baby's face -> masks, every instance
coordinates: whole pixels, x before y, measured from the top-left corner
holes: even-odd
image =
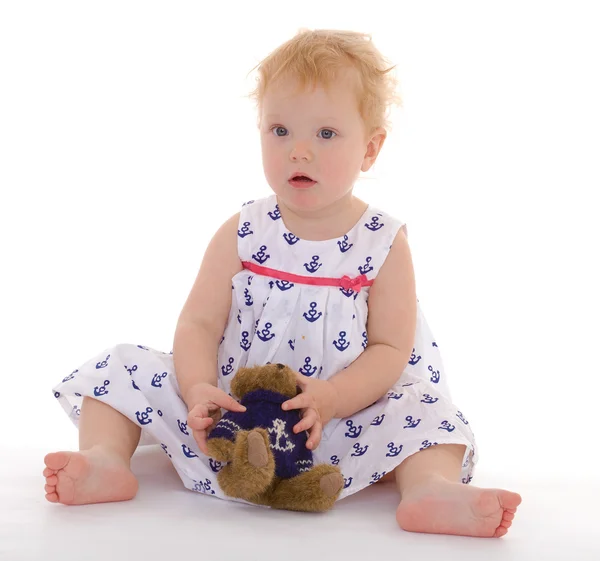
[[[266,178],[273,191],[290,208],[300,211],[313,211],[327,207],[351,195],[353,186],[361,170],[365,171],[365,156],[368,142],[364,123],[359,111],[356,90],[349,78],[345,78],[332,85],[326,90],[321,86],[296,93],[296,83],[284,80],[268,88],[263,99],[260,123],[260,128],[263,163]],[[313,181],[293,180],[294,174],[303,174]]]

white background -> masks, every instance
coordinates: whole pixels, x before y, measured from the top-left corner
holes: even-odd
[[[405,107],[395,112],[394,128],[374,169],[357,187],[356,194],[407,221],[417,279],[419,298],[443,354],[454,397],[476,431],[482,467],[502,474],[598,478],[593,458],[598,432],[599,241],[597,196],[600,185],[600,37],[591,2],[370,2],[218,2],[3,2],[0,6],[0,327],[1,331],[0,428],[3,445],[51,450],[77,448],[77,432],[52,395],[52,387],[91,356],[117,343],[137,343],[170,352],[176,320],[197,272],[205,247],[216,228],[248,199],[270,194],[263,176],[253,105],[245,97],[254,84],[248,73],[259,60],[302,27],[348,28],[372,33],[376,45],[397,65]]]

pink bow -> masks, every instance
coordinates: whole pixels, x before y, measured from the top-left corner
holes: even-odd
[[[345,290],[351,290],[355,292],[359,292],[363,286],[367,283],[367,276],[363,274],[358,276],[353,279],[347,276],[343,276],[340,280],[341,287]]]

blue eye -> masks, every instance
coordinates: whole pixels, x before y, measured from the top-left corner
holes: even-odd
[[[330,139],[337,135],[338,134],[329,129],[322,129],[320,132],[319,130],[319,134],[321,134],[321,138],[326,139]]]
[[[272,129],[275,135],[281,137],[281,136],[285,136],[287,133],[288,132],[286,128],[281,126],[277,126]]]

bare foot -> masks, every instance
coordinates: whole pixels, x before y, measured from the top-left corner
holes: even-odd
[[[93,448],[82,452],[57,452],[46,455],[44,461],[47,466],[43,473],[46,480],[45,490],[46,494],[45,498],[50,502],[72,505],[130,500],[136,495],[138,487],[137,480],[126,464],[120,457],[102,449]]]
[[[498,489],[484,489],[441,479],[432,480],[406,492],[397,510],[396,519],[401,528],[411,532],[433,533],[481,537],[503,537],[511,525],[518,506],[522,499],[517,493]]]

